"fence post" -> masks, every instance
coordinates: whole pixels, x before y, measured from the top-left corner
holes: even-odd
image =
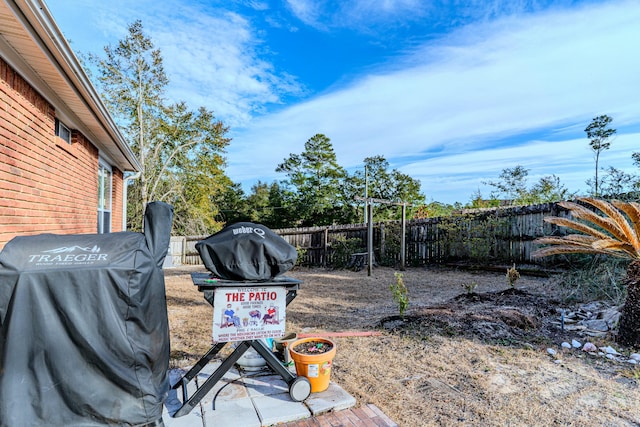
[[[327,226],[324,230],[323,247],[323,267],[327,267],[328,247],[328,238],[329,230]]]
[[[403,203],[402,206],[401,230],[400,258],[400,270],[403,271],[405,270],[405,264],[406,238],[405,233],[406,235],[406,204]]]
[[[368,276],[372,276],[373,262],[373,216],[372,205],[371,200],[367,202],[368,215],[367,232],[368,230],[367,237],[368,263]]]
[[[181,256],[182,262],[181,260],[182,265],[185,265],[186,263],[187,242],[187,240],[185,236],[182,240],[182,251]]]
[[[383,260],[385,256],[386,249],[385,244],[385,225],[384,223],[380,223],[380,259]]]

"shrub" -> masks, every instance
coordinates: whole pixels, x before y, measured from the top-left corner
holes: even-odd
[[[403,278],[403,274],[395,272],[394,275],[396,280],[395,283],[390,285],[390,289],[393,295],[393,300],[398,305],[400,316],[403,317],[409,303],[408,291],[404,283]]]
[[[515,283],[519,278],[520,280],[520,274],[517,270],[514,263],[512,267],[507,270],[506,277],[508,283],[510,287],[515,287]]]

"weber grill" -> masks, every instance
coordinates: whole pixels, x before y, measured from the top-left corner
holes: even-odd
[[[10,241],[0,254],[0,425],[5,427],[28,426],[161,426],[163,405],[168,393],[169,334],[162,263],[168,251],[173,210],[168,204],[153,202],[146,207],[144,233],[125,232],[96,235],[44,235],[17,237]]]
[[[291,398],[295,401],[301,401],[307,398],[312,390],[308,378],[294,376],[264,343],[261,338],[284,336],[286,306],[296,297],[301,282],[282,275],[295,265],[297,257],[296,249],[268,228],[261,225],[246,222],[233,224],[197,243],[196,247],[209,273],[192,273],[192,280],[213,308],[213,346],[172,388],[182,390],[182,405],[174,414],[175,418],[188,414],[249,348],[253,348],[273,371],[282,377],[288,385]],[[236,342],[236,348],[192,395],[188,395],[188,385],[223,347],[231,342]]]

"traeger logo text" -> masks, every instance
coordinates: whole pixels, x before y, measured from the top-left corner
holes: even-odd
[[[264,239],[265,237],[265,232],[264,230],[259,228],[249,227],[242,226],[242,227],[235,228],[233,229],[233,233],[234,235],[241,234],[249,234],[254,233],[258,235],[260,237]]]
[[[37,265],[85,265],[92,264],[96,262],[106,262],[109,254],[102,254],[99,247],[95,246],[91,248],[78,246],[64,247],[43,251],[39,254],[35,254],[29,255],[29,263],[34,263]]]

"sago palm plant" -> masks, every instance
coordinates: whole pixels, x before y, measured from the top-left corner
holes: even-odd
[[[579,198],[578,200],[597,209],[600,213],[595,212],[574,202],[560,202],[559,205],[569,210],[573,219],[557,217],[547,217],[544,221],[574,230],[581,234],[570,234],[560,237],[549,236],[536,239],[536,244],[547,245],[532,253],[534,257],[571,253],[605,254],[630,260],[625,281],[627,294],[619,322],[617,340],[621,344],[640,348],[640,203],[615,201],[608,202],[592,198]]]

